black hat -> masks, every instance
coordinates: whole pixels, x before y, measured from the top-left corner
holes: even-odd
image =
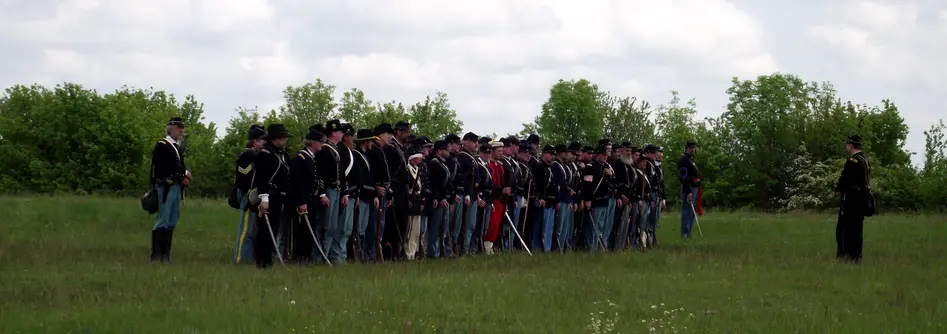
[[[480,137],[472,132],[467,132],[463,137],[463,141],[478,141]]]
[[[342,123],[337,119],[325,122],[325,129],[324,133],[329,134],[330,134],[337,131],[344,131],[342,128]]]
[[[696,148],[697,144],[696,142],[692,140],[688,140],[685,145],[685,148]]]
[[[510,140],[508,137],[504,137],[497,140],[502,143],[504,147],[510,147],[511,145]]]
[[[166,125],[173,125],[184,128],[185,126],[183,119],[180,117],[172,117],[167,123]]]
[[[619,146],[619,148],[625,149],[626,148],[631,148],[632,146],[633,145],[629,142],[622,142]]]
[[[314,126],[315,127],[311,127],[305,137],[306,140],[309,140],[323,142],[327,139],[323,132],[321,132],[319,128]]]
[[[572,142],[567,148],[569,152],[575,153],[582,149],[582,145],[578,142]]]
[[[373,134],[372,130],[365,128],[361,129],[359,129],[356,135],[356,141],[361,142],[368,141],[378,138]]]
[[[481,144],[479,147],[479,152],[482,153],[489,153],[493,152],[493,148],[492,145],[486,144]]]
[[[446,140],[439,140],[433,143],[433,150],[435,151],[440,150],[444,150],[448,149],[448,144]]]
[[[350,136],[355,135],[355,131],[351,124],[347,123],[342,123],[341,126],[343,132],[345,136]]]
[[[847,139],[846,143],[849,144],[853,144],[860,145],[862,144],[862,140],[860,136],[858,135],[851,135],[847,137]]]
[[[557,151],[555,147],[551,145],[547,145],[543,147],[542,153],[545,154],[557,154]]]
[[[643,149],[637,147],[633,147],[632,150],[635,153],[643,153]]]
[[[656,153],[658,147],[652,144],[647,144],[644,149],[644,153]]]
[[[452,133],[450,134],[445,135],[444,140],[445,141],[449,144],[454,143],[460,143],[461,139],[460,137],[455,134]]]
[[[537,144],[540,142],[540,138],[538,135],[534,134],[531,134],[527,137],[526,141],[531,144]]]
[[[374,135],[377,136],[386,133],[394,134],[394,130],[391,125],[392,124],[386,123],[381,123],[374,128]]]
[[[292,137],[292,134],[286,128],[283,124],[270,124],[267,129],[265,139],[271,139],[287,137]]]
[[[603,146],[603,147],[608,145],[611,144],[611,143],[610,139],[602,138],[604,139],[600,139],[598,143],[599,143],[599,146]]]
[[[266,131],[263,125],[259,124],[253,124],[250,128],[248,134],[248,140],[263,139],[266,135]]]
[[[432,146],[433,144],[428,137],[424,136],[419,136],[421,137],[416,137],[411,141],[413,146],[414,145],[420,147],[428,146]]]
[[[533,153],[531,145],[527,144],[521,144],[518,151],[520,153],[527,153],[531,154]]]
[[[557,144],[559,145],[555,145],[554,149],[556,150],[557,154],[565,153],[568,151],[568,147],[564,144]]]
[[[605,146],[604,145],[600,145],[595,148],[593,153],[596,154],[605,154],[606,152],[607,151]]]
[[[478,139],[478,143],[481,144],[489,144],[492,142],[492,138],[486,137],[481,137]]]
[[[410,123],[409,123],[405,121],[398,121],[394,127],[395,130],[400,131],[410,131],[411,129]]]
[[[510,136],[507,138],[511,146],[512,145],[519,146],[520,144],[520,140],[514,136]]]
[[[588,153],[593,153],[594,151],[594,149],[590,146],[584,146],[581,148],[581,152]]]

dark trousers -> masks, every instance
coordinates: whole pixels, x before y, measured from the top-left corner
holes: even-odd
[[[860,214],[847,214],[843,213],[839,215],[836,231],[837,251],[837,257],[841,259],[859,262],[862,255],[864,216]]]
[[[292,210],[293,222],[292,244],[293,258],[294,262],[307,263],[313,262],[313,254],[319,254],[314,249],[315,246],[313,237],[313,233],[317,233],[317,217],[316,210],[310,209],[307,216],[311,225],[307,226],[307,221],[300,215],[296,214]],[[307,208],[317,208],[316,203],[311,203],[307,204]],[[311,233],[309,227],[313,229]],[[319,237],[318,233],[315,237]]]
[[[267,217],[260,217],[259,222],[258,233],[254,240],[255,259],[257,267],[265,268],[273,265],[273,254],[277,247],[273,241],[275,235],[279,235],[279,230],[283,219],[288,218],[286,205],[279,201],[271,200],[269,207]],[[272,234],[269,232],[272,228]]]
[[[403,254],[402,249],[406,234],[408,221],[407,212],[407,203],[400,194],[396,194],[391,207],[389,207],[386,213],[386,218],[382,240],[383,248],[383,254],[385,259],[403,259]]]

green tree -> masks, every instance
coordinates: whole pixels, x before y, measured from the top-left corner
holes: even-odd
[[[556,144],[577,140],[587,143],[597,143],[602,136],[605,120],[606,109],[605,104],[608,97],[604,92],[600,91],[598,86],[584,79],[576,81],[560,80],[550,88],[550,97],[542,106],[541,112],[536,119],[537,130],[542,139],[544,144]]]
[[[366,98],[364,93],[360,89],[352,88],[351,90],[344,92],[339,111],[339,118],[347,122],[352,125],[354,129],[367,128],[373,128],[376,124],[370,124],[365,120],[372,114],[376,113],[375,105],[370,100]]]
[[[411,106],[408,110],[413,128],[415,134],[432,138],[441,138],[450,133],[456,133],[462,131],[463,126],[463,122],[457,119],[457,112],[451,108],[446,94],[441,92],[437,92],[433,100],[429,95],[423,102],[419,102]]]
[[[340,118],[335,110],[338,106],[333,97],[336,87],[325,83],[320,78],[313,83],[307,83],[298,87],[289,86],[283,91],[284,105],[279,107],[279,118],[294,137],[290,139],[290,147],[300,146],[305,135],[311,126],[317,124],[325,124],[329,119]]]

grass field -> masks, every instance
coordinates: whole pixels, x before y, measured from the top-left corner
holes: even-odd
[[[677,215],[667,214],[659,231],[660,249],[643,253],[511,255],[376,265],[350,265],[342,267],[293,267],[262,271],[250,265],[231,265],[237,213],[222,200],[187,200],[177,229],[170,265],[148,264],[151,220],[135,201],[96,198],[0,197],[4,223],[0,225],[0,328],[3,333],[35,332],[58,333],[347,333],[388,332],[411,333],[571,333],[596,332],[588,326],[598,323],[600,332],[643,333],[718,333],[928,333],[947,332],[947,216],[881,216],[869,218],[865,230],[865,257],[861,265],[837,264],[834,260],[834,216],[805,214],[777,215],[734,213],[708,213],[701,220],[705,237],[685,243],[677,238]]]

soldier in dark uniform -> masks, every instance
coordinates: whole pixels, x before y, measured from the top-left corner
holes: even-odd
[[[570,172],[566,166],[566,159],[568,147],[564,144],[560,144],[555,147],[557,156],[551,165],[553,188],[556,195],[557,204],[554,207],[556,214],[552,249],[562,251],[565,247],[566,230],[568,228],[568,219],[573,213],[570,200],[571,190],[568,185],[568,181],[570,177]]]
[[[412,142],[412,147],[417,147],[422,156],[422,160],[418,167],[422,185],[426,184],[427,182],[426,178],[428,174],[427,169],[427,161],[432,158],[430,153],[434,143],[427,136],[417,136]],[[426,234],[428,227],[428,212],[426,212],[432,208],[428,205],[424,205],[425,212],[422,212],[420,219],[420,231],[419,252],[416,258],[422,258],[427,251]],[[422,193],[422,199],[423,203],[427,203],[424,199]]]
[[[647,155],[653,166],[654,170],[654,182],[653,187],[655,207],[651,214],[653,218],[655,228],[659,228],[661,215],[666,202],[665,199],[666,198],[664,186],[664,172],[662,166],[662,162],[659,158],[663,149],[653,144],[652,153],[648,154]]]
[[[618,200],[616,192],[615,192],[617,184],[615,176],[615,169],[612,163],[612,144],[610,139],[601,139],[598,145],[605,148],[605,160],[603,163],[606,170],[607,177],[605,182],[608,183],[611,198],[608,201],[608,207],[605,214],[604,230],[601,231],[603,236],[606,248],[607,249],[611,248],[611,241],[610,236],[614,230],[616,218],[616,212],[618,208]]]
[[[440,257],[443,250],[445,255],[449,255],[442,247],[448,246],[447,239],[449,235],[447,230],[450,222],[446,219],[449,215],[449,200],[451,196],[451,172],[445,160],[449,157],[448,143],[443,140],[433,143],[433,157],[427,160],[426,167],[428,174],[425,180],[424,188],[425,207],[431,208],[427,210],[428,222],[428,227],[426,232],[427,256],[431,258]]]
[[[166,137],[156,142],[152,152],[152,172],[150,183],[155,186],[159,200],[159,210],[152,231],[151,261],[170,262],[170,254],[174,230],[180,214],[180,204],[183,197],[183,187],[190,183],[191,175],[186,166],[180,142],[183,138],[184,124],[183,119],[179,117],[173,117],[166,123]]]
[[[290,185],[290,175],[289,158],[286,150],[287,138],[292,136],[283,124],[270,124],[267,129],[266,142],[256,157],[254,164],[256,170],[254,178],[254,187],[257,191],[259,199],[258,211],[264,225],[258,229],[258,233],[254,240],[255,261],[258,268],[269,268],[272,264],[273,251],[278,251],[274,238],[278,235],[282,220],[294,215],[292,192]]]
[[[632,205],[628,205],[633,172],[630,151],[632,145],[628,142],[622,142],[616,151],[617,157],[610,162],[615,172],[615,196],[617,200],[616,209],[621,214],[616,214],[616,218],[614,232],[609,242],[617,251],[625,248],[627,238],[632,208]]]
[[[460,234],[463,218],[463,200],[461,195],[464,190],[461,183],[457,179],[457,175],[459,168],[459,164],[457,160],[457,156],[461,150],[461,138],[455,134],[447,134],[443,139],[447,146],[448,152],[444,162],[450,171],[450,185],[448,199],[450,206],[448,209],[447,220],[444,224],[446,239],[444,242],[445,248],[444,252],[446,256],[451,257],[455,256],[459,247]]]
[[[379,201],[375,186],[373,173],[369,159],[366,152],[371,151],[374,144],[375,137],[371,129],[359,129],[354,142],[357,147],[352,150],[355,164],[348,180],[351,189],[354,184],[356,190],[350,193],[350,200],[355,202],[354,224],[355,228],[351,242],[351,259],[368,260],[367,253],[370,249],[376,249],[375,240],[366,238],[366,232],[375,220],[379,206]]]
[[[516,192],[520,208],[513,217],[517,230],[525,243],[530,243],[529,239],[531,234],[526,232],[530,231],[527,227],[532,225],[529,222],[529,208],[532,204],[535,193],[532,192],[533,186],[533,182],[532,171],[529,163],[533,156],[531,146],[527,143],[521,141],[516,153],[516,160],[517,168],[520,172]],[[523,246],[515,243],[515,240],[511,240],[511,247]]]
[[[456,156],[458,169],[456,175],[455,180],[460,190],[459,194],[462,198],[462,209],[464,210],[460,230],[460,236],[458,242],[458,251],[464,254],[470,253],[473,240],[474,229],[477,223],[479,201],[477,189],[478,183],[478,173],[477,169],[479,164],[476,158],[474,157],[477,153],[479,136],[469,131],[463,138],[463,148]]]
[[[247,199],[248,192],[252,188],[253,164],[256,155],[263,145],[266,132],[263,125],[255,124],[251,126],[248,134],[247,149],[241,153],[237,160],[235,168],[235,179],[234,186],[236,189],[240,205],[240,221],[238,225],[237,238],[235,249],[234,258],[235,263],[247,263],[252,262],[253,254],[252,241],[256,223],[256,216],[251,212],[249,203]]]
[[[582,191],[584,187],[583,174],[585,170],[592,162],[592,156],[594,149],[589,146],[581,146],[577,154],[576,165],[578,169],[576,180],[577,197],[576,204],[577,208],[574,216],[575,226],[575,231],[576,249],[584,249],[588,247],[585,241],[586,230],[592,227],[589,223],[591,215],[590,209],[585,209]]]
[[[376,210],[376,214],[369,223],[369,227],[366,235],[372,242],[373,247],[366,249],[370,259],[375,262],[384,259],[377,259],[385,254],[377,253],[379,249],[383,250],[389,247],[383,239],[383,233],[387,224],[387,217],[386,213],[391,205],[390,184],[391,176],[390,171],[394,166],[390,164],[386,155],[383,149],[391,141],[394,134],[394,128],[388,123],[382,123],[374,128],[375,142],[374,146],[367,154],[371,165],[372,173],[375,183],[375,188],[380,204]]]
[[[648,177],[651,185],[651,194],[650,194],[652,206],[649,208],[650,212],[647,222],[646,229],[649,233],[649,245],[657,245],[656,234],[657,224],[660,214],[660,208],[653,205],[659,205],[664,195],[662,190],[663,182],[663,173],[660,168],[655,163],[655,158],[657,151],[657,145],[649,144],[644,147],[644,158],[647,162]]]
[[[594,252],[606,246],[605,241],[606,235],[604,234],[609,203],[613,199],[612,190],[612,183],[608,181],[612,176],[610,166],[607,165],[608,152],[605,146],[598,146],[594,151],[596,157],[590,164],[586,165],[583,175],[583,187],[582,191],[583,205],[586,211],[591,213],[587,226],[584,230],[586,243],[590,251]]]
[[[390,178],[390,192],[392,204],[387,210],[386,225],[383,234],[383,243],[391,246],[384,249],[386,258],[397,259],[404,259],[403,245],[407,241],[406,236],[408,220],[407,207],[408,184],[411,180],[407,167],[406,150],[407,138],[410,134],[410,124],[404,121],[398,121],[394,128],[394,135],[382,149],[388,162]]]
[[[495,147],[496,160],[501,164],[504,171],[505,182],[503,203],[504,211],[500,213],[501,222],[500,227],[500,242],[499,247],[503,250],[509,250],[516,241],[514,234],[510,229],[511,224],[507,223],[507,214],[515,225],[519,214],[519,200],[518,189],[521,172],[515,159],[513,158],[517,153],[512,143],[516,141],[515,137],[507,137],[500,140],[502,147]]]
[[[647,229],[647,218],[652,207],[653,208],[651,179],[648,169],[648,162],[646,158],[641,157],[635,161],[635,182],[632,187],[631,196],[631,201],[637,204],[636,211],[637,215],[632,221],[631,235],[633,244],[648,248],[649,232]]]
[[[870,166],[866,155],[861,151],[862,141],[859,135],[853,135],[848,137],[846,146],[849,157],[844,166],[835,189],[841,195],[841,202],[836,230],[837,256],[839,260],[859,263],[862,257],[863,231],[864,217],[873,215],[875,210],[870,187]]]
[[[662,165],[663,163],[663,146],[658,146],[656,150],[655,159],[655,164],[661,174],[659,187],[660,187],[659,194],[660,192],[660,202],[656,203],[656,207],[659,207],[659,215],[657,223],[657,227],[660,227],[660,216],[663,212],[666,208],[667,210],[666,201],[665,177]]]
[[[481,138],[478,153],[476,171],[477,175],[476,188],[478,200],[477,202],[478,210],[477,223],[474,230],[474,236],[471,242],[471,248],[486,253],[492,253],[492,249],[488,251],[486,242],[488,241],[487,234],[491,220],[492,213],[494,208],[493,180],[491,172],[488,165],[492,160],[493,149],[490,138],[485,139]]]
[[[306,215],[309,224],[314,224],[321,218],[317,213],[319,205],[318,194],[323,193],[314,158],[322,149],[326,138],[319,127],[312,127],[303,139],[304,147],[295,153],[289,163],[293,205],[296,209],[296,216],[283,218],[295,222],[291,240],[293,251],[293,261],[302,264],[310,264],[313,260],[313,256],[318,250],[314,244],[313,234],[317,231],[317,226],[307,225],[307,220],[301,216]]]
[[[697,146],[695,141],[688,141],[685,145],[685,152],[679,160],[677,165],[679,170],[679,180],[681,184],[681,237],[686,239],[691,237],[691,234],[696,215],[694,204],[697,198],[700,181],[699,172],[696,165],[695,157]]]
[[[557,154],[555,147],[547,144],[543,149],[541,160],[534,163],[532,168],[534,179],[536,198],[534,205],[536,214],[533,229],[533,248],[540,248],[545,252],[550,252],[553,240],[553,232],[555,221],[555,208],[558,203],[557,192],[558,189],[554,179],[551,165]]]
[[[348,196],[345,192],[347,185],[343,173],[341,155],[338,146],[344,134],[340,120],[330,120],[325,125],[326,142],[325,149],[315,154],[315,164],[321,184],[321,191],[318,195],[319,204],[318,215],[320,219],[318,224],[322,233],[321,240],[330,261],[334,263],[341,264],[345,262],[345,244],[347,240],[342,239],[342,226],[340,226],[339,218],[341,209],[348,204]]]
[[[569,201],[571,205],[571,212],[567,220],[568,225],[565,229],[566,250],[574,250],[576,246],[576,218],[581,212],[581,202],[578,197],[581,186],[581,170],[576,162],[578,153],[581,149],[581,144],[577,142],[573,142],[567,147],[566,162],[566,166],[570,176],[568,181],[568,185],[570,190]]]
[[[355,161],[355,132],[351,124],[346,123],[342,123],[341,127],[343,134],[342,140],[337,146],[340,159],[341,174],[342,182],[339,184],[345,184],[344,193],[348,198],[339,211],[338,226],[340,226],[340,231],[341,235],[337,241],[337,251],[341,253],[342,258],[340,262],[345,263],[347,258],[349,257],[348,246],[353,235],[354,225],[354,214],[358,202],[357,197],[359,190],[357,178],[359,174],[356,169],[358,166]]]

